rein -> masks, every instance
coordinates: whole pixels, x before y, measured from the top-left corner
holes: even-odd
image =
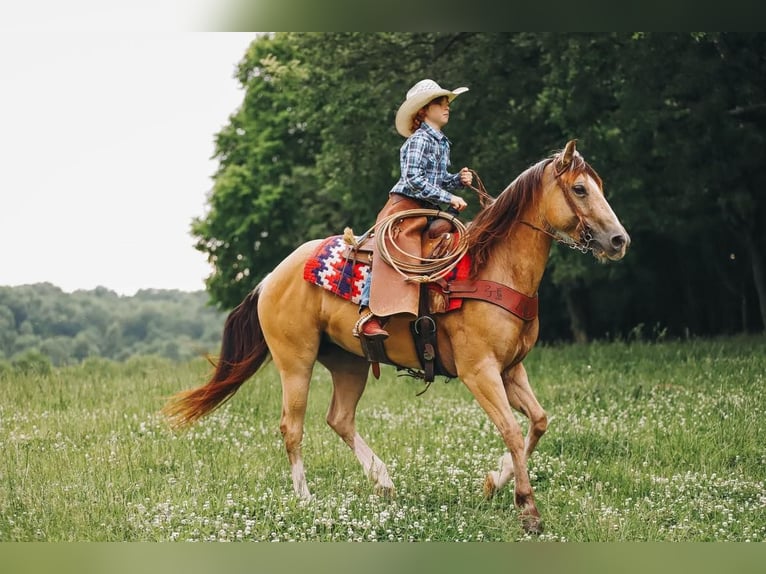
[[[555,229],[545,222],[547,229],[536,226],[526,221],[521,220],[517,221],[537,231],[547,235],[559,243],[565,245],[571,249],[579,251],[584,254],[591,250],[590,244],[593,239],[590,229],[586,224],[583,224],[581,219],[577,226],[580,230],[580,241],[577,242],[565,239],[555,233]]]
[[[469,169],[469,170],[473,177],[477,182],[478,188],[471,185],[468,186],[471,190],[475,192],[479,198],[480,204],[482,208],[485,208],[496,199],[488,193],[481,179],[478,174],[475,170]]]
[[[569,164],[562,165],[554,169],[554,175],[556,182],[562,193],[568,205],[578,220],[578,224],[576,228],[580,230],[580,240],[576,242],[562,238],[551,225],[544,221],[544,227],[540,227],[523,220],[519,220],[518,222],[549,236],[556,241],[567,246],[571,249],[586,253],[591,250],[590,244],[593,239],[590,228],[585,221],[581,212],[575,204],[569,192],[564,186],[560,178],[569,168]],[[496,199],[488,193],[481,179],[476,171],[469,169],[477,183],[478,188],[471,185],[467,186],[479,196],[480,204],[484,209]]]
[[[451,272],[468,249],[466,227],[458,218],[446,212],[432,209],[413,209],[392,214],[365,233],[363,238],[374,232],[377,247],[383,259],[406,280],[420,283],[437,282]],[[394,223],[402,218],[415,217],[420,216],[438,217],[451,221],[458,231],[458,245],[449,253],[442,257],[436,258],[415,257],[418,261],[412,264],[401,257],[413,259],[413,254],[407,253],[398,246],[395,241]],[[567,236],[563,237],[546,221],[541,227],[524,220],[517,221],[536,231],[546,234],[556,241],[582,253],[586,253],[592,249],[590,245],[593,239],[591,230],[567,189],[561,181],[561,177],[570,167],[572,163],[561,163],[553,168],[555,180],[568,205],[578,220],[577,229],[581,238],[576,242]],[[475,170],[469,169],[478,186],[470,184],[466,186],[478,196],[481,207],[485,208],[495,201],[494,197],[488,193],[479,175]],[[389,238],[390,243],[398,253],[391,253],[384,238]]]

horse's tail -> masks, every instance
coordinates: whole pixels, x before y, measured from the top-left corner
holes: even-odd
[[[234,395],[241,385],[261,367],[269,356],[269,350],[263,335],[257,313],[257,306],[260,290],[260,284],[228,315],[224,325],[219,360],[214,364],[215,370],[210,379],[206,384],[198,388],[181,392],[173,396],[162,410],[174,426],[182,426],[192,423],[218,407]]]

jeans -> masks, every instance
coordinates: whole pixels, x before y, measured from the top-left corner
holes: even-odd
[[[370,297],[371,279],[372,272],[370,270],[362,290],[360,304],[360,310],[365,307],[369,306]]]

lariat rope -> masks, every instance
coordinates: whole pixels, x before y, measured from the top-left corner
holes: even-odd
[[[376,246],[383,259],[406,280],[420,283],[436,281],[448,275],[468,250],[467,226],[452,214],[436,209],[414,209],[395,213],[387,217],[368,230],[358,238],[351,236],[348,241],[354,247],[358,246],[371,234],[375,234]],[[454,249],[449,250],[444,256],[436,258],[426,258],[406,252],[394,241],[394,223],[400,219],[423,216],[447,219],[456,227],[458,234],[458,242]],[[559,180],[560,172],[556,172],[556,180],[567,202],[579,221],[580,241],[570,242],[558,235],[545,221],[542,228],[529,222],[521,220],[519,222],[556,240],[584,253],[589,250],[592,236],[588,225]],[[485,208],[496,200],[486,190],[481,179],[476,171],[469,170],[478,187],[470,185],[466,186],[478,196],[481,207]],[[398,255],[389,251],[388,242],[393,246]]]
[[[451,272],[468,249],[467,226],[452,214],[436,209],[412,209],[392,214],[379,222],[372,228],[365,233],[363,237],[374,231],[377,249],[383,259],[407,281],[422,283],[436,281],[446,276]],[[458,235],[457,245],[448,251],[444,256],[435,258],[426,258],[406,252],[394,241],[395,233],[394,229],[396,221],[406,218],[423,216],[435,217],[449,220],[456,228]],[[485,207],[495,199],[487,193],[477,172],[469,169],[479,188],[472,185],[467,186],[478,195],[481,207]],[[393,246],[393,250],[389,249],[389,244]]]
[[[392,214],[381,221],[373,228],[376,232],[375,237],[377,249],[383,259],[406,280],[421,283],[437,281],[450,273],[467,250],[468,246],[466,234],[466,226],[461,221],[450,214],[434,209],[412,209]],[[421,257],[407,252],[397,245],[394,239],[395,234],[394,229],[396,222],[404,218],[417,217],[432,216],[449,220],[457,227],[458,237],[458,245],[442,257],[430,258]],[[394,254],[389,248],[388,242],[393,246]],[[408,258],[403,260],[400,256]],[[389,242],[384,241],[388,238]]]

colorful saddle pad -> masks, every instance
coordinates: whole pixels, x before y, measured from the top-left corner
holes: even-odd
[[[362,291],[370,273],[370,266],[346,257],[349,247],[344,241],[342,236],[338,235],[329,237],[322,242],[304,266],[304,279],[356,304],[360,304]]]
[[[304,266],[304,279],[327,290],[344,299],[356,304],[360,303],[363,288],[370,275],[370,264],[356,261],[347,256],[350,247],[344,242],[342,235],[328,237],[320,244]],[[467,256],[463,256],[453,270],[444,279],[449,282],[468,278],[470,267],[470,260]],[[442,312],[454,310],[460,308],[463,299],[454,297],[450,297],[446,308],[434,308],[431,312]],[[436,284],[429,284],[429,288],[433,291],[434,295],[441,293],[441,288]]]

